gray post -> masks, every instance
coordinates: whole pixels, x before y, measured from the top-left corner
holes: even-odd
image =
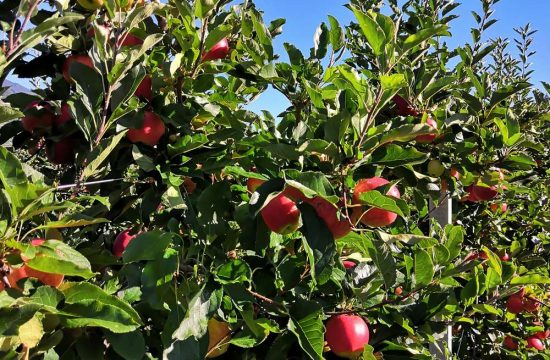
[[[434,360],[444,360],[448,359],[447,354],[452,354],[452,325],[446,325],[442,331],[438,333],[434,333],[435,342],[430,344],[429,349]],[[452,200],[447,196],[446,192],[442,191],[440,197],[438,205],[437,207],[431,199],[429,201],[430,217],[432,221],[436,220],[443,229],[448,224],[452,223]],[[439,319],[432,319],[438,322]],[[446,348],[448,352],[445,351]]]

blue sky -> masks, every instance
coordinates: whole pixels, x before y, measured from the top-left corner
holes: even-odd
[[[313,44],[313,34],[321,22],[327,22],[327,15],[332,15],[338,18],[342,27],[352,20],[352,13],[344,7],[346,0],[254,0],[258,8],[264,11],[264,20],[268,23],[272,20],[282,17],[288,19],[283,29],[283,33],[274,40],[275,50],[285,61],[287,57],[283,47],[283,42],[290,42],[297,46],[305,54],[309,54],[309,50]],[[533,58],[533,82],[538,83],[545,81],[550,82],[550,47],[550,0],[501,0],[495,7],[493,18],[500,20],[483,36],[485,40],[499,36],[503,38],[513,38],[515,34],[513,29],[531,22],[532,28],[538,30],[532,47],[537,53]],[[446,40],[451,47],[471,41],[470,28],[476,24],[470,11],[480,12],[482,2],[478,0],[462,0],[460,6],[453,12],[461,17],[451,23],[452,40]],[[248,107],[251,111],[268,110],[276,116],[288,106],[287,100],[275,91],[269,90]],[[515,50],[512,43],[510,49]]]

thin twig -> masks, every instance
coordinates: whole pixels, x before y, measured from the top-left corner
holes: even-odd
[[[282,309],[285,309],[285,306],[283,304],[266,297],[249,289],[247,289],[248,292],[255,297],[271,305],[278,307]]]
[[[14,35],[15,24],[17,20],[18,19],[15,20],[10,33],[10,46],[8,54],[7,53],[8,56],[12,54],[17,46],[20,40],[25,27],[29,21],[34,11],[37,7],[41,1],[42,0],[36,0],[30,7],[20,28],[15,38],[13,37]]]

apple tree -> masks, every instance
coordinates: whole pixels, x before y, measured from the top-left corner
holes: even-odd
[[[534,32],[529,25],[516,29],[518,57],[504,38],[487,41],[483,33],[495,23],[493,11],[499,0],[482,0],[482,12],[473,12],[472,43],[452,47],[449,42],[458,4],[451,0],[350,0],[346,6],[355,20],[346,25],[331,15],[317,28],[309,54],[285,42],[286,62],[274,50],[273,40],[283,32],[284,18],[267,23],[253,1],[207,0],[152,2],[128,0],[81,0],[75,1],[3,0],[0,4],[4,40],[0,54],[0,82],[13,75],[33,83],[32,93],[4,93],[0,105],[0,358],[5,359],[337,359],[431,359],[430,344],[439,343],[441,332],[452,324],[452,356],[461,359],[518,358],[550,358],[549,265],[550,245],[549,84],[532,85],[530,62]],[[248,105],[268,90],[280,92],[289,102],[282,114],[251,111]],[[452,198],[452,223],[442,226],[432,218],[435,207]]]

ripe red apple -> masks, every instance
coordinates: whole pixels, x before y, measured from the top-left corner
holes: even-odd
[[[541,305],[537,300],[529,297],[524,297],[523,300],[523,310],[527,312],[533,313],[538,311]]]
[[[468,194],[467,200],[474,202],[483,201],[488,201],[494,199],[498,194],[497,187],[493,185],[489,187],[480,185],[470,185],[466,190]]]
[[[361,355],[369,341],[369,329],[367,324],[360,316],[354,315],[343,314],[333,316],[327,321],[326,328],[325,339],[332,352],[341,357],[349,359],[356,359]]]
[[[516,341],[511,337],[507,335],[504,339],[503,343],[504,347],[505,347],[510,350],[517,350],[519,347],[519,345],[517,341]]]
[[[258,179],[254,178],[249,178],[247,181],[247,190],[252,193],[254,193],[258,187],[265,183],[265,180]]]
[[[508,299],[506,304],[507,310],[511,313],[517,314],[521,313],[524,309],[523,299],[523,295],[521,295],[518,293],[511,295]]]
[[[545,347],[542,341],[538,338],[534,336],[530,336],[532,337],[527,338],[527,345],[526,347],[530,349],[535,349],[539,351],[543,351],[545,348]]]
[[[125,38],[119,38],[117,44],[119,47],[134,46],[141,45],[145,42],[140,38],[134,35],[129,33]]]
[[[535,337],[542,340],[546,339],[550,337],[550,330],[546,330],[544,331],[540,331],[534,334]]]
[[[508,206],[507,203],[501,203],[500,206],[496,203],[494,203],[490,205],[490,208],[493,213],[497,213],[499,210],[503,213],[507,211]]]
[[[141,142],[145,144],[150,146],[154,146],[158,143],[160,139],[164,134],[166,129],[164,124],[162,120],[157,115],[150,111],[146,111],[144,114],[144,118],[143,123],[141,128],[134,129],[134,128],[128,130],[127,135],[128,140],[133,143]]]
[[[451,167],[450,171],[450,175],[456,179],[459,180],[461,176],[461,175],[456,168],[452,167]]]
[[[46,147],[46,153],[47,157],[53,164],[60,165],[69,165],[73,163],[75,159],[75,153],[74,149],[75,145],[75,140],[71,137],[67,137],[62,139],[58,142],[49,143]]]
[[[33,101],[25,107],[26,114],[21,120],[23,128],[28,132],[32,133],[35,129],[40,128],[48,128],[52,125],[55,116],[50,105],[46,102],[40,101]]]
[[[281,234],[289,234],[297,230],[300,225],[300,212],[296,205],[296,203],[282,194],[279,194],[266,205],[265,205],[261,211],[261,215],[266,225],[272,231]]]
[[[121,258],[125,249],[126,249],[128,245],[137,235],[138,234],[131,234],[132,230],[131,229],[127,229],[119,234],[118,235],[115,239],[112,251],[114,256],[118,258]]]
[[[337,207],[333,204],[327,200],[321,197],[316,197],[312,199],[306,199],[305,202],[309,203],[314,209],[319,217],[323,220],[330,231],[334,238],[334,239],[338,239],[348,234],[351,230],[351,226],[348,220],[344,218],[340,219],[338,218]]]
[[[505,252],[501,257],[500,256],[501,261],[510,261],[511,259],[510,255],[509,254]]]
[[[70,109],[68,104],[64,102],[63,104],[62,102],[60,114],[55,117],[53,122],[55,126],[60,126],[72,119]]]
[[[153,96],[152,89],[152,78],[148,75],[146,75],[141,82],[135,92],[134,95],[140,98],[147,100],[151,100]]]
[[[437,134],[427,134],[425,135],[420,135],[415,138],[416,142],[421,143],[430,143],[434,141],[437,136]],[[427,118],[426,124],[433,128],[434,130],[438,130],[437,122],[431,118]]]
[[[343,264],[346,269],[352,269],[356,267],[358,265],[353,261],[347,260],[343,260]]]
[[[203,62],[208,61],[214,60],[221,59],[225,58],[228,54],[230,49],[229,48],[229,43],[227,38],[224,38],[221,40],[210,49],[207,53],[203,55],[202,60]]]
[[[398,115],[403,116],[417,116],[420,114],[418,110],[414,107],[406,100],[400,96],[399,95],[395,95],[392,99],[396,106]]]
[[[208,331],[209,337],[208,350],[206,358],[215,358],[220,356],[227,352],[229,346],[229,342],[231,331],[227,323],[222,321],[219,321],[212,317],[208,322]]]
[[[386,226],[392,224],[397,218],[397,214],[389,211],[378,208],[372,208],[367,210],[360,220],[365,225],[373,227]],[[389,183],[386,179],[378,177],[374,177],[372,178],[364,179],[358,182],[354,188],[353,199],[353,204],[361,204],[360,195],[363,193],[374,190]],[[386,194],[391,197],[400,198],[400,192],[396,186],[392,186]],[[363,210],[359,207],[356,207],[353,212],[352,218],[357,219],[361,216]]]
[[[435,177],[439,177],[444,173],[445,169],[445,168],[441,162],[442,161],[440,161],[436,159],[432,159],[434,160],[430,160],[427,167],[427,171],[430,176]]]
[[[94,68],[93,61],[88,55],[70,55],[70,56],[66,58],[63,65],[62,72],[64,78],[68,83],[72,83],[75,81],[71,78],[70,73],[70,68],[72,63],[74,62],[78,62],[89,67],[93,69]]]
[[[403,292],[403,288],[400,286],[396,288],[394,292],[396,294],[394,295],[401,296]]]
[[[292,186],[287,185],[284,189],[282,193],[285,196],[295,201],[305,201],[309,200],[300,190]]]
[[[184,189],[184,191],[188,194],[193,194],[195,191],[197,187],[197,184],[189,177],[185,177],[182,185]]]
[[[11,287],[20,290],[17,284],[18,280],[29,278],[34,278],[38,280],[45,285],[47,285],[58,288],[62,283],[64,279],[64,275],[58,274],[48,273],[33,269],[28,266],[25,263],[22,267],[18,268],[12,268],[10,273],[7,277]],[[31,240],[31,246],[38,246],[42,245],[46,241],[43,239],[35,239]],[[22,260],[26,263],[29,259],[22,256]]]

